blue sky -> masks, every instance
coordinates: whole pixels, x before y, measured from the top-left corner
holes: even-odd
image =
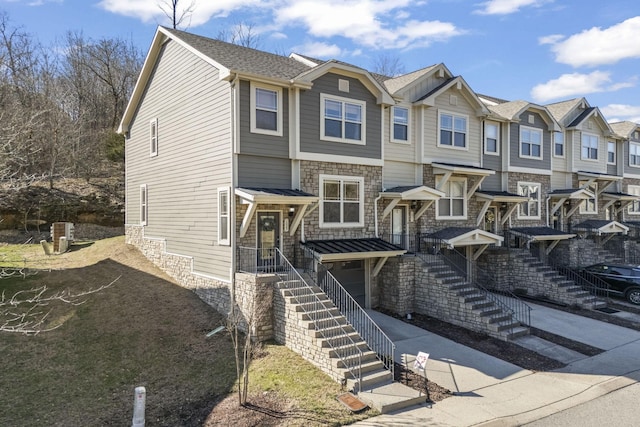
[[[259,38],[259,49],[281,53],[295,52],[325,59],[338,59],[369,69],[381,55],[397,57],[406,72],[443,62],[455,75],[462,75],[476,92],[512,100],[521,99],[544,104],[585,96],[592,106],[598,106],[609,121],[630,120],[640,123],[640,2],[634,0],[281,0],[179,0],[183,6],[194,4],[194,12],[182,28],[194,33],[214,37],[240,23],[250,24]],[[97,39],[117,36],[130,39],[146,53],[157,25],[170,25],[159,5],[171,0],[0,0],[0,9],[7,13],[13,25],[22,27],[47,47],[63,39],[66,32],[81,30],[85,36]]]

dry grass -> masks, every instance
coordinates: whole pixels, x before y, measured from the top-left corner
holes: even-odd
[[[57,330],[32,336],[0,333],[0,356],[4,362],[0,382],[0,426],[113,426],[131,425],[133,389],[141,384],[147,388],[146,426],[202,426],[227,425],[232,416],[234,426],[265,425],[341,425],[372,415],[366,414],[354,417],[335,401],[340,387],[299,357],[282,346],[269,345],[252,365],[250,408],[239,410],[235,394],[235,369],[231,342],[226,332],[207,339],[204,334],[223,323],[222,317],[199,299],[193,292],[181,288],[118,237],[74,246],[72,251],[61,255],[46,256],[39,245],[19,248],[8,246],[0,247],[0,261],[7,255],[16,256],[30,268],[45,267],[33,276],[0,280],[0,289],[10,294],[22,289],[46,285],[49,293],[66,289],[75,292],[96,288],[120,277],[111,287],[89,296],[86,303],[78,306],[63,304],[54,307],[50,322],[61,325]]]

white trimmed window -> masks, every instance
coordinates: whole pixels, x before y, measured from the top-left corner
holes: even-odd
[[[229,187],[218,188],[218,243],[221,245],[230,245],[230,214]]]
[[[148,185],[144,184],[140,186],[140,224],[144,226],[147,225],[148,215],[148,195],[147,186]]]
[[[554,155],[557,157],[564,157],[565,148],[564,147],[564,133],[562,132],[555,132],[553,133],[554,143]]]
[[[615,164],[616,162],[616,146],[615,142],[611,141],[607,141],[607,163],[610,164]]]
[[[580,214],[597,214],[597,183],[593,183],[587,186],[587,182],[581,181],[579,184],[581,188],[585,188],[594,195],[592,198],[585,199],[582,203],[580,207]]]
[[[495,155],[499,155],[499,125],[494,123],[485,123],[484,150],[485,154]]]
[[[391,128],[391,141],[394,142],[406,143],[409,142],[409,136],[410,112],[409,108],[393,106],[391,110],[392,119]]]
[[[518,205],[518,219],[541,219],[541,187],[540,183],[524,182],[518,182],[518,194],[522,196],[529,197],[527,201],[523,202]]]
[[[467,203],[466,199],[467,183],[467,179],[462,177],[450,177],[441,190],[446,194],[436,202],[436,219],[466,219],[467,215]]]
[[[640,201],[634,201],[629,205],[628,209],[628,213],[632,215],[640,215]],[[628,185],[627,192],[632,195],[639,196],[640,196],[640,186],[636,185]]]
[[[586,160],[598,160],[598,147],[599,139],[597,135],[590,134],[586,133],[582,133],[581,158],[581,159]]]
[[[251,82],[250,87],[250,105],[251,111],[250,120],[251,132],[256,133],[278,136],[283,136],[282,113],[283,109],[282,98],[282,88],[275,87]]]
[[[446,112],[439,112],[439,121],[438,144],[439,146],[459,149],[467,149],[468,121],[468,117]]]
[[[321,94],[321,132],[320,139],[325,140],[339,142],[351,143],[364,145],[366,142],[365,128],[366,120],[366,103],[363,101],[355,100]]]
[[[149,141],[150,157],[157,156],[158,152],[158,120],[159,119],[155,118],[150,121],[149,132],[149,136],[150,140]]]
[[[520,157],[542,159],[543,155],[542,150],[542,130],[523,126],[520,126]]]
[[[360,177],[320,175],[320,198],[321,202],[320,215],[320,227],[360,227],[364,226],[364,178]]]
[[[634,143],[629,143],[629,166],[640,167],[640,144]]]

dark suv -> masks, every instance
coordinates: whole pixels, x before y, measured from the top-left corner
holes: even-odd
[[[640,266],[633,266],[610,264],[603,264],[602,263],[586,267],[581,271],[588,280],[590,275],[601,279],[609,285],[608,292],[612,295],[622,296],[633,304],[640,305]]]

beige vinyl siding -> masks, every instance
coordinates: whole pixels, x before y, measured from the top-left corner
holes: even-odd
[[[476,115],[476,111],[459,91],[451,89],[438,96],[434,107],[424,109],[424,163],[438,162],[448,162],[460,164],[475,165],[480,165],[482,145],[481,134],[480,130],[482,122]],[[438,147],[439,119],[438,112],[440,111],[463,115],[467,116],[468,131],[467,138],[467,148],[466,150],[443,147]],[[455,95],[457,98],[457,106],[450,103],[450,95]]]
[[[571,179],[573,174],[565,172],[554,172],[551,176],[551,190],[558,189],[566,189],[572,187]]]
[[[437,77],[438,72],[431,74],[427,79],[421,78],[419,82],[405,90],[400,93],[403,99],[413,102],[419,99],[426,94],[430,92],[435,88],[442,84],[448,79]]]
[[[126,166],[127,170],[126,219],[128,224],[138,224],[139,200],[138,187],[142,184],[148,185],[148,224],[145,228],[145,237],[165,239],[168,252],[193,258],[194,271],[222,279],[230,279],[231,247],[217,245],[217,188],[230,186],[232,177],[231,165],[230,92],[229,83],[219,81],[217,70],[174,42],[168,42],[163,48],[141,104],[131,124],[130,138],[126,141]],[[153,118],[158,118],[158,156],[149,157],[148,123]]]
[[[574,155],[573,160],[573,171],[585,171],[603,173],[607,172],[606,162],[607,160],[607,140],[604,138],[596,124],[592,124],[592,129],[587,129],[586,124],[581,132],[574,132],[573,146],[573,151]],[[598,136],[598,157],[597,161],[582,159],[582,132]]]
[[[384,127],[383,132],[385,145],[384,152],[385,160],[390,160],[406,162],[419,163],[418,155],[416,149],[419,136],[419,131],[416,126],[418,121],[417,119],[418,111],[407,105],[397,105],[409,109],[410,118],[409,129],[409,139],[408,143],[403,143],[391,142],[392,132],[391,134],[392,124],[392,108],[386,108],[384,111]]]
[[[383,187],[387,189],[399,186],[403,186],[420,184],[419,179],[421,172],[420,166],[414,163],[397,162],[395,161],[385,160],[383,172]]]

